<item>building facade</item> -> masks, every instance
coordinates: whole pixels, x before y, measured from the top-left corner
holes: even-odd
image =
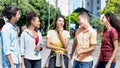
[[[98,17],[99,19],[100,15],[100,12],[99,14],[100,10],[102,10],[106,5],[108,0],[80,0],[81,4],[80,2],[80,7],[82,7],[86,9],[91,13],[92,17]]]
[[[73,2],[71,2],[68,0],[46,0],[47,2],[55,7],[58,7],[60,10],[62,15],[67,16],[72,13],[73,9],[74,9]]]

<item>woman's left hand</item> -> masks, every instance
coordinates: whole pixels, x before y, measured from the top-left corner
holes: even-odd
[[[25,68],[25,65],[21,64],[21,68]]]
[[[111,65],[112,64],[108,62],[106,66],[106,68],[110,68]]]
[[[37,45],[35,49],[37,51],[39,51],[43,48],[39,45]]]

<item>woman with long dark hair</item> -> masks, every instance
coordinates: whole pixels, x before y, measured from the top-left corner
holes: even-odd
[[[100,55],[98,59],[98,61],[96,65],[96,68],[115,68],[116,60],[116,56],[118,52],[118,42],[120,35],[117,34],[120,34],[120,20],[112,13],[107,13],[105,14],[104,14],[102,18],[102,23],[104,27],[105,25],[105,28],[103,32],[102,39],[101,48]]]
[[[70,68],[69,65],[69,60],[67,52],[67,47],[68,49],[70,35],[68,31],[66,29],[66,25],[65,18],[62,16],[58,16],[55,21],[54,29],[53,30],[49,30],[47,34],[46,43],[46,47],[52,50],[51,51],[49,58],[48,56],[48,58],[47,62],[46,62],[44,67],[47,68],[54,68],[58,67],[65,68]]]

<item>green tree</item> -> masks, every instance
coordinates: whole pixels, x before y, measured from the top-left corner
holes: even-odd
[[[36,11],[37,13],[37,10],[30,4],[29,4],[28,0],[18,0],[19,2],[17,4],[18,8],[19,7],[21,15],[21,17],[18,23],[18,26],[22,26],[26,24],[25,18],[25,14],[30,11]]]
[[[51,25],[54,20],[56,16],[57,15],[61,14],[58,8],[54,8],[53,6],[48,4],[45,0],[31,0],[30,3],[33,7],[34,6],[35,9],[37,10],[39,14],[38,14],[40,18],[41,22],[41,27],[45,34],[47,32],[48,24],[48,9],[50,9],[50,23]],[[47,7],[51,6],[50,7],[50,8]]]
[[[77,19],[78,13],[72,13],[70,16],[71,22],[69,23],[76,24],[77,22],[78,17]],[[66,21],[69,21],[69,16],[66,16]]]
[[[74,11],[70,16],[71,23],[70,21],[71,24],[76,24],[76,28],[78,28],[79,24],[76,22],[78,22],[77,18],[78,20],[78,13],[81,12],[85,12],[89,13],[86,9],[82,8],[78,8],[74,10]],[[92,27],[98,30],[99,31],[101,31],[103,28],[101,24],[101,23],[100,19],[96,18],[92,18],[90,15],[90,20],[89,20]],[[66,16],[66,20],[69,21],[69,16]]]
[[[18,35],[20,35],[22,31],[21,30],[21,26],[25,25],[26,24],[25,19],[25,14],[29,11],[34,10],[32,11],[36,11],[36,9],[30,4],[29,4],[28,0],[0,0],[0,13],[1,13],[3,8],[5,4],[8,5],[17,6],[20,10],[21,17],[17,24],[19,26],[20,30],[20,34]]]
[[[85,12],[89,13],[90,12],[83,8],[78,8],[74,10],[72,14],[70,14],[70,20],[71,22],[69,23],[73,24],[77,24],[77,21],[78,17],[77,17],[79,12]],[[69,21],[69,16],[66,16],[66,20]]]
[[[102,29],[103,30],[104,27],[103,27],[99,18],[90,18],[90,23],[93,28],[97,29],[97,30],[99,33]]]
[[[101,14],[105,13],[110,12],[117,14],[120,14],[119,11],[120,13],[120,0],[108,0],[108,2],[106,6],[101,12]]]
[[[41,28],[44,32],[44,34],[47,30],[48,26],[48,8],[49,4],[45,1],[47,0],[0,0],[0,12],[1,14],[4,4],[16,6],[20,9],[21,17],[18,23],[17,22],[18,27],[19,25],[21,29],[21,25],[22,26],[26,24],[25,19],[25,14],[30,11],[34,11],[37,12],[38,15],[40,19],[41,23]],[[61,14],[58,8],[56,8],[51,5],[50,6],[50,23],[51,25],[54,20],[56,16]]]

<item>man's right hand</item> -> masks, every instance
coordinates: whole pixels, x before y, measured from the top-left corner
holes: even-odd
[[[70,57],[70,61],[73,57],[73,54],[71,52]]]
[[[11,68],[15,68],[15,65],[11,65]]]
[[[21,64],[21,68],[25,68],[25,65]]]

